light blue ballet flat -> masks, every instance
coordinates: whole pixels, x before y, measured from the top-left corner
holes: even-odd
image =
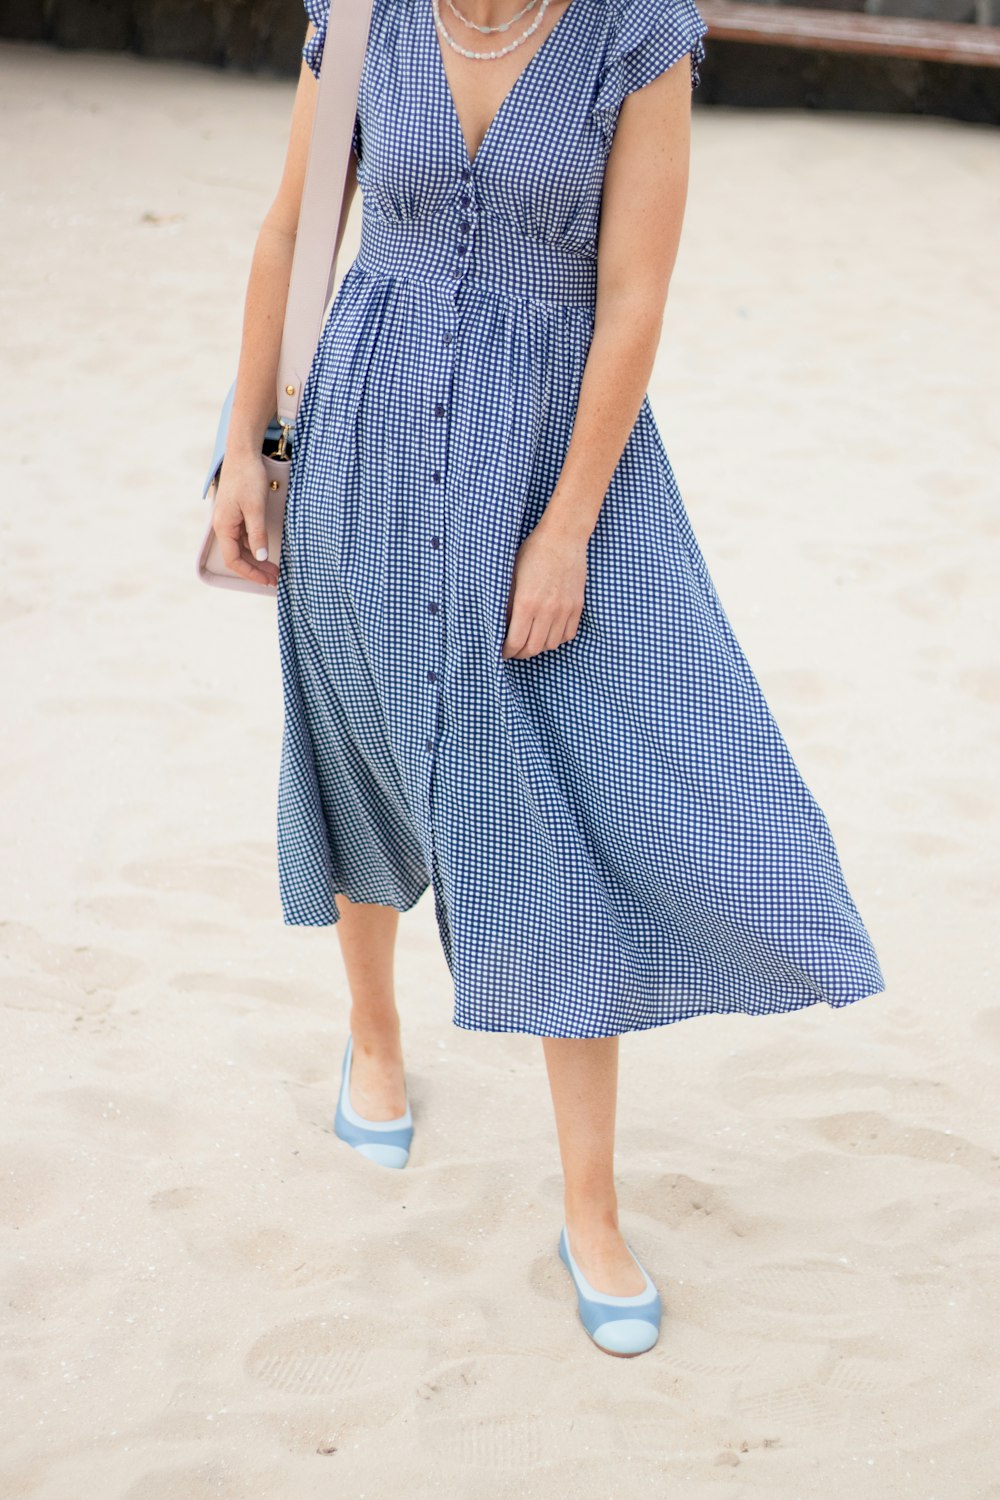
[[[403,1115],[386,1121],[373,1121],[362,1118],[350,1103],[349,1083],[354,1040],[349,1032],[343,1060],[341,1081],[333,1128],[337,1136],[369,1159],[389,1168],[403,1168],[407,1163],[413,1132],[413,1122],[409,1102]]]
[[[659,1294],[646,1271],[629,1247],[629,1251],[645,1278],[646,1286],[642,1292],[629,1296],[615,1296],[598,1291],[587,1281],[570,1251],[566,1226],[562,1226],[559,1242],[559,1254],[570,1273],[577,1293],[579,1315],[584,1327],[597,1346],[609,1354],[628,1357],[647,1351],[656,1343],[659,1333],[661,1314],[661,1302]]]

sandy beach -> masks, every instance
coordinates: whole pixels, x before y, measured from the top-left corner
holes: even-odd
[[[562,1178],[540,1041],[457,1029],[430,893],[400,920],[398,991],[416,1136],[405,1172],[375,1168],[331,1134],[349,1001],[335,931],[282,926],[273,839],[282,707],[273,602],[204,588],[193,575],[214,426],[234,371],[252,243],[281,171],[295,83],[141,59],[0,44],[5,451],[0,956],[3,1076],[0,1194],[4,1276],[0,1490],[5,1500],[344,1500],[662,1495],[693,1500],[998,1500],[998,1171],[1000,736],[1000,351],[1000,135],[992,128],[928,118],[696,109],[686,223],[649,397],[714,582],[805,778],[823,807],[888,980],[884,995],[780,1017],[710,1016],[622,1038],[617,1153],[622,1228],[661,1289],[665,1314],[657,1348],[638,1360],[607,1359],[585,1336],[557,1247]],[[357,244],[358,200],[341,270]]]

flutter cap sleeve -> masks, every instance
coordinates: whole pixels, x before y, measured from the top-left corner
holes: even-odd
[[[330,4],[330,0],[304,0],[304,6],[308,20],[315,25],[315,32],[305,43],[302,49],[302,56],[318,79],[320,72],[320,67],[326,35]]]
[[[595,113],[610,145],[621,104],[627,95],[648,83],[690,52],[692,89],[701,83],[699,67],[705,56],[703,38],[709,28],[692,0],[608,0],[615,10],[612,36],[595,106]]]

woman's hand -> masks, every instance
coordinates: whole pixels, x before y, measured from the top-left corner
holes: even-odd
[[[511,587],[507,605],[507,630],[501,653],[502,658],[527,658],[572,639],[577,631],[583,607],[587,568],[587,538],[566,534],[553,527],[547,527],[543,517],[520,545],[514,559]]]
[[[252,453],[244,454],[238,451],[226,453],[220,474],[213,511],[213,528],[219,541],[224,562],[234,572],[248,581],[277,586],[279,567],[274,561],[259,559],[260,550],[266,552],[268,541],[265,519],[265,501],[268,490],[268,476],[261,457]]]

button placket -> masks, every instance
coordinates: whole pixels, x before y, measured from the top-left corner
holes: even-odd
[[[453,278],[460,280],[467,270],[471,259],[475,228],[475,196],[471,185],[462,188],[457,197],[457,206],[452,273]],[[462,169],[461,178],[463,183],[471,183],[471,173],[468,167]]]
[[[428,627],[428,653],[422,665],[425,692],[431,695],[427,707],[429,732],[425,739],[425,748],[430,764],[429,776],[433,781],[434,759],[442,724],[443,709],[442,698],[444,684],[446,612],[443,607],[444,561],[442,545],[447,485],[456,311],[452,299],[446,294],[441,303],[442,316],[446,325],[443,329],[430,393],[431,411],[431,440],[426,473],[426,529],[422,543],[427,547],[427,568],[424,573],[425,617]]]
[[[429,638],[430,649],[425,671],[425,679],[433,696],[428,713],[433,732],[425,740],[426,751],[433,757],[440,727],[441,668],[443,657],[443,647],[440,620],[443,614],[440,595],[443,582],[443,569],[432,564],[427,574],[426,611],[433,633]],[[431,450],[428,483],[428,536],[432,538],[432,550],[439,540],[445,464],[447,452],[447,420],[450,401],[438,398],[434,405],[434,439]],[[450,371],[447,358],[440,361],[441,370],[440,391],[450,393]]]
[[[440,522],[438,506],[443,486],[443,469],[447,447],[447,431],[448,401],[439,397],[434,406],[436,435],[432,449],[431,462],[436,465],[430,471],[429,496],[430,518],[435,531]],[[433,665],[426,669],[426,681],[432,685],[434,695],[430,711],[434,734],[427,737],[425,742],[428,753],[433,754],[439,727],[440,702],[439,667],[442,657],[441,634],[438,628],[435,639],[435,649],[431,658]],[[428,579],[428,588],[432,596],[427,601],[427,612],[432,618],[441,614],[440,598],[434,596],[439,594],[443,579],[441,569],[434,569]],[[446,361],[442,361],[440,391],[445,394],[450,391],[450,372]]]
[[[428,654],[422,665],[424,692],[430,694],[426,722],[430,730],[424,741],[427,766],[427,810],[430,857],[436,900],[443,911],[435,839],[434,790],[438,748],[447,713],[447,611],[443,606],[446,562],[443,545],[449,489],[450,434],[454,391],[454,356],[462,281],[470,263],[475,225],[474,194],[470,186],[459,191],[456,215],[455,254],[451,262],[441,304],[443,327],[431,384],[430,448],[426,476],[426,521],[427,569],[419,570],[426,580],[425,590]],[[471,184],[472,172],[468,166],[461,168],[461,183]]]

